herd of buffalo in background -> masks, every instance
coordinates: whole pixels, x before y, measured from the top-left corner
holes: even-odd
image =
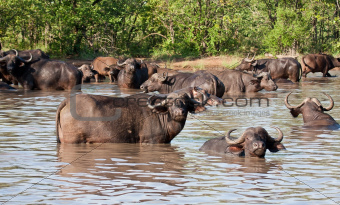
[[[41,49],[21,51],[14,50],[2,51],[0,45],[0,90],[6,90],[15,89],[8,84],[20,85],[27,90],[71,90],[83,83],[90,83],[92,78],[97,82],[104,80],[106,76],[121,88],[140,89],[144,92],[125,97],[113,97],[84,94],[79,94],[64,100],[57,109],[56,122],[57,142],[62,143],[103,143],[107,142],[116,143],[169,143],[184,127],[188,113],[197,113],[205,110],[205,105],[216,106],[224,103],[223,96],[233,94],[257,92],[261,90],[274,91],[278,88],[277,83],[297,83],[310,72],[321,72],[324,77],[330,77],[329,70],[335,67],[340,67],[340,59],[324,54],[309,54],[302,57],[301,64],[294,58],[264,59],[254,60],[255,56],[250,59],[249,55],[233,70],[229,69],[221,70],[202,70],[191,73],[162,68],[155,63],[147,63],[133,58],[129,58],[124,60],[111,57],[96,57],[90,65],[85,64],[77,68],[73,65],[62,61],[52,60]],[[280,129],[275,127],[279,134],[276,138],[271,137],[263,127],[249,127],[239,138],[235,139],[230,136],[232,130],[225,136],[209,140],[199,149],[208,153],[223,154],[228,153],[239,156],[245,156],[264,157],[267,149],[273,153],[286,148],[281,143],[283,135]],[[323,112],[333,109],[334,101],[328,94],[324,93],[330,101],[330,106],[324,107],[317,98],[307,98],[297,106],[289,105],[288,98],[291,92],[285,97],[285,104],[294,118],[302,114],[305,127],[325,129],[338,129],[340,125],[329,115]],[[159,94],[146,94],[157,90]],[[113,120],[112,116],[118,117]]]

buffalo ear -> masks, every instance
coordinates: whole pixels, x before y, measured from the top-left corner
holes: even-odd
[[[227,146],[226,153],[230,153],[241,156],[241,155],[245,153],[243,153],[244,151],[244,147],[241,145],[230,145],[228,148]]]
[[[297,117],[301,112],[300,108],[292,108],[294,109],[290,109],[290,113],[291,113],[293,117]]]
[[[162,114],[164,114],[168,112],[168,107],[164,106],[157,106],[152,110],[155,112]]]
[[[198,113],[206,110],[206,108],[204,106],[198,105],[196,107],[195,105],[194,112],[194,113]]]
[[[283,144],[282,144],[279,142],[274,142],[269,144],[268,143],[267,147],[270,152],[277,152],[281,150],[285,150],[286,149]]]

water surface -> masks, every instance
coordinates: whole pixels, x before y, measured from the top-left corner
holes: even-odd
[[[335,102],[335,107],[329,112],[339,123],[340,109],[339,103],[340,77],[323,78],[318,74],[310,75],[297,85],[279,85],[279,89],[274,92],[263,91],[251,96],[232,96],[228,101],[234,106],[209,108],[205,112],[189,115],[184,129],[169,145],[114,144],[57,144],[55,133],[55,115],[58,104],[70,93],[61,91],[50,92],[34,91],[0,92],[0,203],[5,204],[130,204],[134,203],[147,204],[221,204],[225,203],[238,204],[335,204],[340,203],[340,144],[339,131],[310,130],[302,128],[302,116],[293,118],[284,104],[283,99],[289,91],[294,91],[289,100],[292,105],[297,105],[306,97],[316,97],[328,107],[328,99],[320,92],[325,92],[331,95]],[[231,134],[238,137],[247,128],[253,126],[262,126],[267,129],[270,135],[276,138],[277,132],[269,126],[279,126],[285,135],[282,142],[287,150],[274,153],[267,152],[265,159],[259,159],[218,156],[210,156],[198,150],[205,141],[223,135],[230,129],[238,129]],[[101,83],[83,86],[83,93],[98,94],[112,96],[127,96],[140,90],[119,90],[117,85]],[[269,105],[261,102],[261,106],[249,103],[251,97],[269,98]],[[340,74],[334,71],[330,74]]]

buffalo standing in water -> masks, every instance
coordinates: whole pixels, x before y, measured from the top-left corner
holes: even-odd
[[[218,77],[223,83],[225,88],[225,94],[249,93],[256,92],[260,91],[260,90],[264,89],[268,91],[273,91],[277,90],[278,87],[272,79],[270,73],[264,72],[263,72],[258,75],[247,73],[237,70],[232,70],[226,69],[228,70],[220,71],[208,71]]]
[[[315,73],[316,72],[321,72],[323,73],[323,77],[331,77],[330,73],[329,75],[329,70],[333,69],[335,67],[340,67],[340,58],[334,58],[333,56],[324,54],[309,54],[307,55],[302,57],[302,70],[303,72],[301,76],[306,77],[309,72]]]
[[[121,69],[118,75],[118,86],[121,88],[139,88],[148,78],[148,69],[145,63],[140,62],[133,58],[130,58],[128,59],[122,63],[117,63],[117,65],[122,68]]]
[[[273,80],[280,79],[288,79],[288,78],[293,82],[299,82],[301,77],[300,72],[301,74],[301,65],[296,59],[292,58],[288,58],[268,59],[264,59],[254,60],[255,55],[252,59],[248,59],[248,57],[242,60],[241,64],[236,67],[237,70],[256,71],[257,75],[258,74],[262,72],[270,72]]]
[[[0,57],[4,57],[10,54],[13,54],[20,57],[24,59],[28,59],[31,58],[33,62],[34,61],[37,61],[41,59],[49,59],[49,56],[41,50],[39,49],[30,50],[18,51],[14,49],[4,52],[5,51],[1,51],[1,45],[0,47]],[[13,84],[17,85],[18,83],[8,72],[6,66],[6,64],[1,64],[0,62],[0,79],[5,82],[9,84]]]
[[[323,107],[323,106],[317,98],[313,98],[307,97],[303,102],[296,106],[293,106],[288,103],[288,98],[291,93],[292,92],[288,93],[285,99],[285,104],[288,109],[290,109],[290,111],[293,117],[297,117],[300,114],[302,114],[304,123],[304,127],[317,128],[333,129],[337,129],[340,128],[340,125],[328,114],[323,112],[325,111],[329,111],[333,108],[334,104],[334,102],[332,98],[328,94],[324,93],[328,98],[330,101],[330,105],[327,107]]]
[[[149,143],[153,144],[160,143],[170,143],[173,138],[184,128],[188,112],[195,112],[197,107],[205,106],[208,97],[204,90],[197,88],[191,88],[191,90],[186,89],[173,92],[167,95],[159,95],[137,94],[122,98],[93,95],[80,94],[65,100],[60,104],[57,110],[56,121],[57,141],[63,143]],[[201,99],[200,101],[192,98]]]
[[[279,136],[275,139],[271,137],[265,129],[261,127],[250,127],[245,130],[242,136],[237,139],[231,139],[230,133],[237,129],[230,130],[226,136],[216,138],[206,141],[203,146],[198,150],[213,154],[231,154],[239,156],[264,158],[266,153],[267,149],[272,152],[276,152],[286,148],[280,143],[283,139],[283,132],[278,128],[274,128],[279,132]]]
[[[6,67],[8,72],[21,84],[24,89],[29,90],[37,89],[42,90],[71,90],[75,86],[81,83],[82,73],[78,71],[78,69],[72,65],[61,61],[56,61],[45,59],[40,60],[36,61],[32,61],[33,56],[28,60],[24,60],[24,59],[14,54],[10,54],[0,59],[0,63],[6,63]]]

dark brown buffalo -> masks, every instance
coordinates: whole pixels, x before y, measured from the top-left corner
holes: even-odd
[[[21,57],[22,58],[27,60],[28,59],[32,57],[32,61],[36,61],[42,59],[49,59],[49,56],[41,50],[39,49],[30,50],[18,51],[14,49],[13,50],[5,51],[7,52],[0,51],[0,56],[3,57],[7,56],[9,54],[14,54]],[[7,71],[6,64],[4,63],[0,63],[0,79],[2,79],[2,81],[7,83],[10,84],[14,83],[13,84],[17,85],[18,83]]]
[[[172,76],[180,73],[184,73],[183,72],[179,72],[179,71],[167,68],[159,68],[158,67],[157,72],[159,75],[163,75],[164,73],[168,76]]]
[[[44,90],[71,90],[75,86],[81,83],[81,74],[76,67],[70,64],[60,61],[55,61],[44,59],[36,61],[32,61],[32,59],[26,60],[20,57],[13,54],[6,55],[8,56],[0,58],[0,63],[2,62],[6,63],[7,70],[21,85],[25,89],[31,90],[35,89]]]
[[[332,56],[324,54],[309,54],[302,57],[302,73],[303,77],[306,77],[309,72],[315,73],[316,72],[321,72],[323,73],[323,77],[331,77],[330,73],[329,75],[329,70],[333,69],[335,67],[340,67],[340,58],[335,58]]]
[[[167,95],[158,95],[138,94],[129,96],[124,98],[93,95],[80,94],[65,100],[60,104],[57,110],[56,119],[57,141],[63,143],[149,143],[153,144],[160,143],[170,143],[173,138],[184,128],[188,112],[194,112],[198,106],[204,106],[207,96],[199,90],[192,88],[192,93],[202,93],[202,102],[192,99],[186,92],[180,91],[174,92]]]
[[[98,57],[94,59],[92,63],[93,70],[96,71],[95,78],[96,82],[97,82],[101,81],[99,80],[106,76],[109,76],[110,82],[114,82],[117,81],[117,77],[120,70],[121,69],[117,66],[118,60],[117,58],[109,57]]]
[[[41,49],[25,50],[22,51],[13,49],[5,52],[0,51],[0,56],[3,57],[4,57],[9,54],[15,54],[19,56],[24,59],[29,59],[32,55],[32,61],[36,61],[42,59],[49,59],[50,57],[44,52]]]
[[[161,93],[168,93],[187,87],[193,87],[197,86],[205,90],[209,93],[218,97],[222,97],[224,93],[224,86],[222,82],[214,75],[208,72],[202,71],[198,71],[194,73],[179,73],[175,75],[169,76],[165,72],[161,75],[158,73],[155,74],[149,79],[142,84],[140,88],[145,92],[150,92],[157,91]]]
[[[266,72],[263,72],[257,75],[252,74],[244,72],[237,70],[232,70],[226,69],[228,70],[220,71],[208,71],[210,72],[217,76],[223,83],[225,87],[225,94],[246,93],[257,92],[263,89],[267,90],[268,91],[274,91],[278,88],[274,81],[271,78],[270,74]]]
[[[264,59],[254,60],[254,56],[252,59],[248,59],[248,57],[244,59],[243,59],[240,65],[237,66],[236,69],[241,70],[252,71],[256,71],[256,75],[262,72],[270,72],[273,80],[281,78],[286,79],[290,78],[289,79],[293,82],[297,82],[300,80],[301,76],[300,77],[301,69],[301,65],[296,59],[292,58],[288,58],[268,59]]]
[[[95,73],[90,65],[84,64],[83,65],[78,68],[78,69],[81,73],[82,77],[82,83],[89,83],[92,77],[93,78],[95,74]]]
[[[242,136],[236,139],[230,139],[230,133],[237,129],[230,130],[226,136],[216,138],[206,141],[203,146],[198,150],[213,154],[222,154],[220,155],[230,154],[239,156],[264,158],[266,153],[267,149],[272,152],[276,152],[286,148],[280,143],[283,139],[283,132],[278,128],[274,128],[279,132],[279,136],[275,139],[271,137],[265,129],[261,127],[251,127],[246,129]]]
[[[133,58],[129,58],[122,63],[118,63],[117,65],[122,68],[118,75],[118,86],[121,88],[134,88],[138,89],[148,78],[148,69],[145,63],[138,61],[137,60]]]
[[[140,62],[142,63],[142,67],[145,66],[146,66],[146,67],[148,70],[148,78],[150,78],[153,74],[158,72],[158,69],[160,69],[159,65],[155,63],[146,63]]]
[[[330,101],[330,105],[327,107],[323,107],[323,106],[317,98],[313,98],[307,97],[303,102],[296,106],[289,105],[288,98],[291,93],[292,92],[288,93],[285,99],[285,104],[288,109],[290,109],[290,113],[291,113],[293,117],[297,117],[300,114],[302,114],[304,123],[304,127],[317,128],[333,129],[337,129],[340,128],[339,124],[328,114],[324,113],[324,111],[329,111],[333,108],[334,104],[334,102],[332,98],[328,94],[324,93],[328,98]]]

